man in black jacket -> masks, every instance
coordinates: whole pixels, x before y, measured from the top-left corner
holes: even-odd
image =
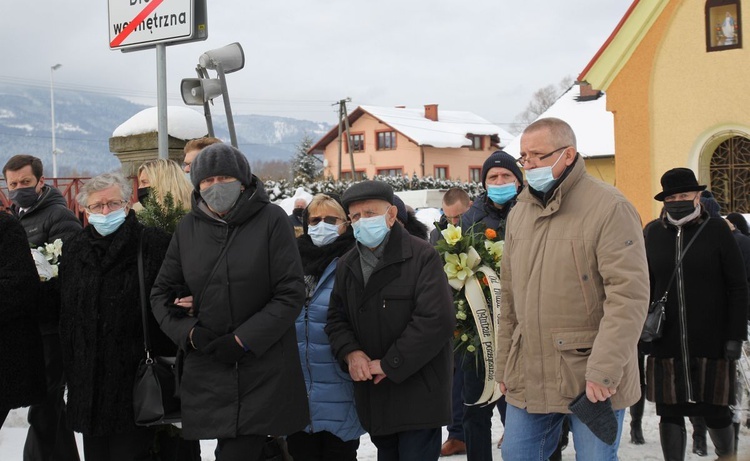
[[[79,456],[73,432],[66,427],[63,395],[65,383],[58,331],[60,306],[58,280],[52,279],[40,284],[39,321],[43,338],[47,380],[47,397],[43,404],[30,406],[28,414],[29,429],[24,450],[24,461],[69,460],[78,460]],[[64,241],[81,230],[81,224],[72,211],[67,208],[66,202],[58,190],[45,184],[41,159],[28,155],[17,155],[10,158],[2,170],[8,186],[12,213],[19,219],[25,230],[30,245],[36,247],[51,243],[58,239]]]
[[[355,401],[360,421],[377,447],[379,461],[437,460],[440,453],[441,427],[450,421],[450,401],[452,358],[451,338],[455,325],[455,314],[450,290],[439,254],[425,241],[408,234],[396,220],[397,211],[393,203],[393,189],[385,183],[377,181],[364,181],[350,187],[343,195],[342,201],[351,219],[357,246],[345,254],[338,262],[326,329],[334,355],[355,382]]]

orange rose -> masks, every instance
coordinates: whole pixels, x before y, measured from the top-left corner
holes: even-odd
[[[484,233],[486,238],[492,240],[494,240],[497,236],[497,235],[496,231],[490,228],[487,228]]]

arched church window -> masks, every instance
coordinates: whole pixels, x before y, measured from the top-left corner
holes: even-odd
[[[707,52],[718,51],[742,47],[742,30],[741,19],[740,0],[707,0],[705,7],[706,41]]]
[[[750,139],[742,136],[732,136],[719,144],[711,156],[710,165],[710,188],[715,198],[721,206],[721,213],[726,214],[731,212],[750,213]]]

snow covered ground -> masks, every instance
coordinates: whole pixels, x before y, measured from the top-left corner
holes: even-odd
[[[629,444],[629,416],[626,416],[619,453],[620,461],[639,461],[643,460],[652,461],[662,460],[658,431],[658,418],[654,413],[654,406],[647,403],[644,423],[645,445],[637,446]],[[0,461],[22,461],[22,454],[27,428],[25,409],[13,410],[0,431]],[[361,446],[357,456],[359,461],[376,461],[376,450],[366,434],[361,440]],[[740,437],[739,460],[750,460],[750,431],[743,426]],[[202,441],[203,461],[214,461],[214,455],[215,441]],[[714,460],[713,449],[709,440],[709,456],[701,458],[691,453],[691,441],[688,435],[688,454],[686,459],[691,461],[704,460]],[[496,413],[493,422],[493,443],[496,443],[503,431],[498,415]],[[571,461],[575,459],[575,454],[571,439],[571,445],[563,453],[563,460]],[[447,461],[466,461],[466,456],[457,455],[443,459]],[[498,461],[502,459],[500,450],[495,449],[493,460]],[[82,447],[80,434],[78,433],[79,451]],[[688,431],[690,434],[690,426],[688,421]]]

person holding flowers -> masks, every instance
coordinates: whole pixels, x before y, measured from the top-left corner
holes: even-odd
[[[516,195],[523,189],[523,175],[514,158],[503,151],[496,151],[485,160],[482,169],[482,184],[486,191],[475,200],[470,208],[460,217],[460,229],[454,226],[449,226],[449,230],[442,233],[449,244],[452,233],[476,234],[469,238],[480,255],[488,244],[485,260],[489,261],[488,266],[495,266],[495,262],[499,263],[508,215],[515,202]],[[469,345],[464,348],[461,341],[456,352],[456,368],[454,387],[462,387],[462,395],[464,404],[462,426],[468,461],[492,461],[491,421],[494,405],[475,404],[483,393],[487,380],[484,354],[474,345]],[[459,324],[470,313],[461,290],[455,293],[458,298],[457,304]],[[457,443],[449,438],[443,446],[444,455],[457,453],[453,448]],[[501,396],[497,404],[503,424],[505,423],[505,399]],[[446,262],[456,258],[456,254],[449,249],[439,245],[438,250],[444,250]],[[475,329],[473,319],[469,318],[467,326],[469,330]]]
[[[435,461],[440,455],[441,427],[450,421],[450,396],[452,367],[451,338],[456,322],[450,291],[439,255],[427,241],[410,235],[397,221],[397,213],[392,187],[382,181],[363,181],[349,187],[343,194],[342,201],[350,219],[357,244],[338,260],[325,330],[328,335],[334,356],[354,382],[355,405],[362,425],[377,448],[379,461]]]
[[[649,304],[649,276],[641,224],[637,211],[617,189],[587,175],[583,158],[577,153],[575,133],[567,123],[557,118],[542,118],[529,125],[521,135],[519,163],[525,168],[528,187],[519,194],[516,205],[509,215],[501,268],[501,301],[495,360],[496,379],[508,401],[502,457],[506,461],[548,459],[556,448],[563,420],[568,417],[578,460],[616,461],[625,409],[637,401],[640,395],[636,348]]]

